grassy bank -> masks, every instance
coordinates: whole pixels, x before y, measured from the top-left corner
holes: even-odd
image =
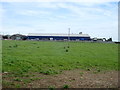
[[[12,73],[12,75],[17,75],[17,76],[26,74],[29,72],[37,72],[47,74],[57,74],[65,70],[69,70],[78,68],[88,70],[95,70],[99,71],[104,70],[117,70],[118,66],[118,48],[117,44],[100,43],[74,42],[69,42],[70,46],[71,47],[67,47],[67,42],[58,42],[40,41],[9,41],[5,40],[7,41],[3,41],[3,51],[2,68],[3,66],[2,72],[5,72]]]

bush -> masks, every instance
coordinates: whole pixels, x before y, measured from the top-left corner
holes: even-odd
[[[69,88],[69,85],[64,85],[63,88],[65,89]]]
[[[23,81],[21,79],[17,78],[15,78],[14,81]]]
[[[53,86],[49,86],[49,88],[48,86],[49,90],[54,90],[56,88]]]
[[[57,74],[58,74],[58,72],[54,70],[50,69],[44,71],[40,71],[40,73],[42,73],[46,75]]]
[[[70,48],[70,46],[66,46],[69,48]]]
[[[9,48],[12,48],[12,46],[9,46]]]
[[[18,45],[16,44],[12,47],[18,47]]]
[[[68,52],[68,49],[66,49],[66,52]]]

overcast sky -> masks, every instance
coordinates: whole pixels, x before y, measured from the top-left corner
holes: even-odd
[[[23,34],[34,33],[68,33],[68,28],[72,29],[71,30],[71,33],[77,33],[82,32],[86,34],[88,34],[92,37],[100,37],[110,38],[112,37],[114,41],[117,41],[118,39],[118,1],[116,0],[106,0],[106,2],[105,2],[102,0],[100,1],[102,2],[96,2],[95,0],[91,0],[93,2],[89,2],[90,0],[85,0],[85,2],[75,2],[71,1],[63,2],[65,1],[60,2],[53,0],[52,2],[46,1],[48,2],[24,2],[21,0],[23,2],[9,2],[9,0],[7,0],[6,2],[1,1],[0,4],[0,15],[2,28],[0,33],[9,34],[19,33]]]

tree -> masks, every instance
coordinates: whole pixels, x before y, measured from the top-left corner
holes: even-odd
[[[112,38],[110,38],[106,41],[112,41]]]

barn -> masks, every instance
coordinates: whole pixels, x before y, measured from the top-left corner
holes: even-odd
[[[71,35],[66,34],[62,34],[48,33],[29,33],[28,35],[28,39],[31,40],[69,40],[67,39],[72,40],[79,40],[77,41],[82,40],[88,40],[86,41],[90,40],[90,36],[87,34],[69,34]]]

